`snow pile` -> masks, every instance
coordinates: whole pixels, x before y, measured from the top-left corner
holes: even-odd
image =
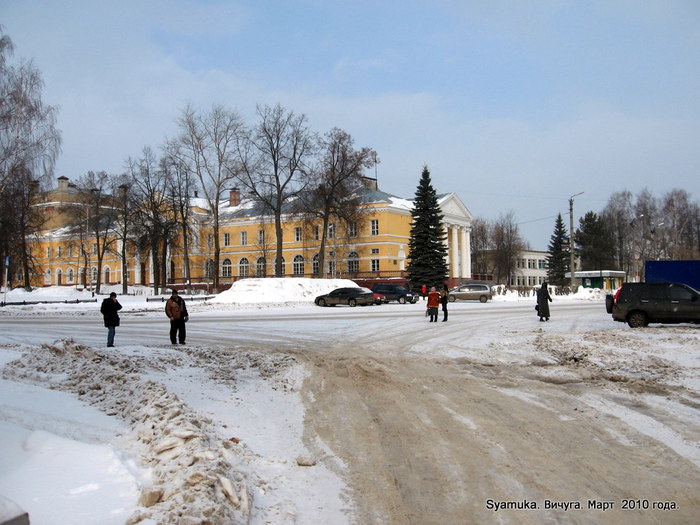
[[[252,278],[240,280],[234,283],[231,288],[221,293],[209,302],[216,303],[239,304],[259,304],[305,302],[312,301],[316,296],[328,293],[336,288],[345,287],[356,287],[357,285],[354,281],[346,279],[272,278]]]
[[[228,523],[246,523],[249,519],[251,500],[244,475],[234,469],[237,443],[220,439],[210,419],[192,410],[161,384],[140,379],[134,360],[109,354],[68,341],[62,341],[62,345],[43,345],[6,366],[4,374],[27,383],[45,384],[48,380],[53,388],[77,394],[79,398],[124,421],[129,427],[128,445],[140,455],[142,464],[150,469],[152,484],[142,487],[137,509],[126,523],[205,523],[213,520]]]

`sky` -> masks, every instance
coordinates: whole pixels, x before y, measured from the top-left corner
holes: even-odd
[[[167,139],[177,135],[176,119],[187,103],[205,113],[216,103],[238,112],[250,125],[256,122],[256,105],[276,105],[307,116],[311,129],[321,134],[336,126],[353,135],[356,147],[373,147],[381,161],[375,170],[380,189],[404,198],[414,197],[423,167],[427,164],[437,193],[456,193],[474,216],[493,221],[511,212],[532,249],[546,250],[560,211],[568,228],[569,198],[575,194],[575,222],[588,211],[601,211],[613,192],[628,190],[636,194],[646,189],[659,198],[672,189],[686,189],[696,203],[700,198],[700,8],[698,0],[463,0],[403,1],[267,0],[213,1],[174,0],[109,2],[33,0],[0,0],[0,24],[15,43],[15,58],[31,59],[44,76],[43,102],[59,107],[58,125],[64,140],[55,175],[76,179],[89,171],[123,172],[126,158],[139,156],[145,145],[157,150]]]

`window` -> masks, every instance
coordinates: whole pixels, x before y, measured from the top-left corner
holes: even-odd
[[[51,283],[51,270],[49,269],[47,269],[45,273],[45,284],[50,285]]]
[[[91,282],[95,282],[97,281],[98,273],[97,267],[92,267],[91,272]]]
[[[241,246],[246,246],[247,244],[247,232],[243,231],[240,235],[240,242]]]
[[[213,244],[214,246],[213,240],[213,236],[212,234],[208,234],[207,239],[207,247],[209,250],[213,249]]]
[[[46,248],[46,258],[51,258],[51,248],[50,246]]]
[[[315,254],[312,260],[312,271],[313,275],[319,275],[319,253]]]
[[[92,248],[92,255],[97,255],[98,249],[98,247],[96,243],[93,243]]]
[[[350,222],[347,226],[347,236],[350,237],[356,237],[357,235],[357,223],[353,221],[354,222]]]
[[[321,230],[320,226],[316,225],[315,227],[314,225],[314,240],[320,240],[321,238]]]
[[[255,272],[257,277],[262,277],[266,276],[266,262],[264,257],[259,257],[256,262]]]
[[[302,242],[302,228],[300,227],[295,227],[295,242]]]
[[[538,260],[538,268],[542,270],[547,269],[548,269],[547,261],[545,259],[542,259]]]
[[[59,244],[59,246],[57,246],[57,257],[62,257],[62,248]]]
[[[73,257],[74,254],[73,249],[73,245],[70,245],[68,248],[68,257]]]
[[[230,233],[226,232],[228,233],[224,233],[224,246],[230,246]]]
[[[523,269],[527,266],[525,264],[525,259],[518,259],[517,262],[517,268],[522,269]]]
[[[380,265],[379,264],[379,259],[371,259],[370,263],[371,267],[372,268],[370,268],[372,272],[379,272]]]
[[[293,274],[298,276],[303,275],[304,275],[304,260],[303,256],[299,255],[296,255],[293,260]]]
[[[208,279],[213,279],[213,278],[215,274],[215,267],[214,262],[212,259],[208,259],[205,265],[205,277]],[[142,272],[143,276],[145,272]]]
[[[375,255],[379,254],[379,250],[380,251],[378,248],[372,248],[371,250],[371,254]]]
[[[372,219],[370,222],[370,235],[375,236],[379,235],[379,221],[376,219]]]
[[[264,244],[265,242],[265,231],[261,229],[261,230],[258,231],[258,243],[260,244]]]
[[[242,258],[239,262],[239,276],[242,277],[248,277],[249,275],[250,266],[249,262],[247,258]]]
[[[74,281],[74,270],[71,268],[69,268],[68,273],[68,281],[69,283],[73,283]]]
[[[230,259],[227,258],[223,260],[222,267],[222,277],[231,277],[231,274],[232,264]]]
[[[348,256],[348,262],[347,260],[348,268],[348,273],[355,273],[359,272],[359,255],[355,252],[351,252]]]
[[[335,237],[335,225],[334,223],[330,223],[328,226],[328,228],[327,235],[329,239],[334,239]]]

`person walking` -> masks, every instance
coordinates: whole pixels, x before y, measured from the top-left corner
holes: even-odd
[[[443,284],[443,287],[440,293],[440,302],[442,307],[443,317],[443,322],[446,322],[448,319],[448,311],[447,307],[449,298],[449,290],[446,284]]]
[[[166,314],[170,320],[170,339],[172,344],[185,344],[186,338],[186,326],[185,324],[188,320],[188,314],[184,300],[179,296],[177,290],[173,289],[171,296],[166,303],[165,308]]]
[[[543,282],[541,286],[537,291],[537,303],[536,310],[541,322],[549,320],[550,315],[549,302],[553,302],[548,290],[546,282]]]
[[[438,310],[439,305],[440,307],[440,294],[437,292],[435,287],[431,287],[429,292],[427,296],[427,308],[429,313],[430,321],[428,322],[437,322]]]
[[[107,343],[107,347],[114,347],[114,342],[116,327],[120,325],[120,318],[117,312],[122,308],[121,304],[118,302],[116,293],[112,292],[109,297],[103,300],[100,310],[104,318],[104,326],[108,328]]]

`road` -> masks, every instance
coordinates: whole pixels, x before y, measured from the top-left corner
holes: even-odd
[[[358,524],[366,524],[575,523],[694,523],[700,510],[699,397],[697,387],[698,369],[688,372],[666,355],[670,344],[698,352],[700,337],[695,327],[664,327],[635,331],[609,320],[600,304],[556,304],[551,322],[539,324],[528,306],[490,303],[481,308],[452,304],[449,322],[430,325],[425,321],[422,305],[396,305],[388,307],[306,309],[279,313],[199,310],[188,325],[189,340],[208,347],[233,347],[292,356],[310,371],[302,392],[307,407],[304,436],[307,447],[343,478],[351,489]],[[101,345],[105,335],[93,315],[16,318],[0,317],[0,330],[16,332],[18,341],[34,330],[53,338],[78,337],[82,343]],[[119,344],[162,345],[167,342],[167,320],[153,312],[131,312],[124,315],[116,336]],[[661,428],[676,438],[663,440],[646,428]],[[681,375],[690,373],[689,381],[679,381]]]

